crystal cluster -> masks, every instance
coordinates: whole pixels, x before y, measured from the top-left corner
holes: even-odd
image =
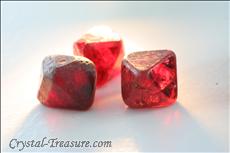
[[[88,109],[92,106],[94,99],[96,87],[101,87],[114,77],[117,74],[121,72],[121,84],[122,92],[121,92],[123,100],[129,107],[134,108],[159,107],[167,106],[175,102],[177,97],[177,75],[176,56],[174,52],[169,50],[160,50],[142,51],[130,53],[125,59],[124,57],[123,42],[119,35],[107,27],[102,26],[93,28],[74,43],[74,56],[60,55],[54,55],[45,57],[42,63],[42,69],[41,82],[37,97],[41,103],[47,106],[52,107],[82,110]]]

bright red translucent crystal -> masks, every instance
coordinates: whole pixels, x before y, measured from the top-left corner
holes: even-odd
[[[42,77],[41,83],[38,94],[38,100],[45,105],[52,107],[66,108],[73,109],[84,110],[89,108],[92,104],[94,99],[96,83],[96,73],[95,66],[92,61],[83,57],[79,56],[73,57],[75,56],[57,55],[52,56],[48,56],[43,60],[42,65]]]
[[[151,107],[160,107],[167,106],[175,102],[177,97],[177,79],[176,60],[176,56],[173,51],[167,50],[159,50],[157,51],[149,51],[135,52],[128,55],[127,58],[122,61],[122,72],[121,76],[122,90],[122,96],[125,103],[130,107],[136,108]]]
[[[81,55],[86,57],[93,61],[96,66],[97,74],[97,87],[101,86],[107,82],[120,72],[120,67],[122,59],[124,55],[122,41],[118,34],[114,32],[109,28],[105,26],[99,26],[93,28],[79,39],[78,41],[74,43],[74,54],[77,55]]]

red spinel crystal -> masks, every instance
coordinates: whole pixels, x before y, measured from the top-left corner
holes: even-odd
[[[77,55],[81,55],[86,57],[93,61],[96,66],[97,74],[97,87],[101,86],[107,82],[120,72],[120,69],[121,61],[124,55],[122,41],[118,34],[113,32],[110,28],[102,26],[98,26],[100,27],[95,27],[90,30],[89,32],[84,35],[75,43],[74,44],[74,54]]]
[[[38,94],[38,100],[45,105],[52,107],[66,108],[73,109],[84,110],[89,108],[92,104],[94,99],[96,83],[96,73],[95,66],[92,61],[83,57],[79,56],[73,57],[75,56],[56,55],[52,56],[48,56],[43,60],[42,67],[42,78],[40,88]]]
[[[127,58],[122,61],[122,72],[121,76],[122,90],[122,96],[125,103],[130,107],[136,108],[149,107],[160,107],[167,106],[175,102],[177,97],[177,82],[176,59],[176,55],[172,51],[166,50],[159,50],[157,51],[149,51],[135,52],[128,55]]]

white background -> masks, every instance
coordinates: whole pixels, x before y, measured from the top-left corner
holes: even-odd
[[[1,2],[1,17],[2,69],[1,92],[2,146],[4,151],[17,151],[9,149],[9,141],[13,138],[20,140],[39,140],[44,137],[66,140],[112,140],[112,148],[73,148],[72,151],[183,151],[228,151],[229,121],[229,78],[228,74],[229,68],[228,30],[229,22],[228,2]],[[102,88],[97,90],[95,100],[91,109],[85,112],[54,109],[48,108],[40,104],[36,97],[40,76],[41,62],[44,57],[51,54],[67,54],[72,55],[73,42],[92,26],[106,24],[121,34],[125,44],[126,53],[139,50],[164,49],[173,49],[177,55],[179,96],[177,102],[173,105],[165,108],[155,109],[141,109],[135,110],[127,108],[121,99],[120,75]],[[26,148],[25,151],[40,151],[48,148]],[[66,151],[66,149],[55,148],[48,151],[60,150]]]

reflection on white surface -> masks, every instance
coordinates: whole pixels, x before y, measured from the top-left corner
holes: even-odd
[[[130,137],[126,137],[128,138],[122,138],[115,140],[115,144],[114,142],[113,147],[111,151],[116,152],[126,151],[127,153],[127,151],[132,152],[137,152],[139,151],[137,143],[136,143],[134,138]]]
[[[228,29],[226,15],[227,8],[225,3],[201,3],[191,2],[185,3],[181,2],[175,3],[153,3],[149,2],[139,3],[135,2],[87,3],[15,3],[7,3],[3,2],[2,45],[2,102],[2,129],[3,149],[9,150],[8,146],[9,140],[13,138],[24,139],[38,139],[44,137],[57,137],[61,139],[80,140],[110,140],[114,143],[112,148],[84,148],[88,151],[136,151],[140,152],[147,151],[228,151],[228,86],[225,82],[228,82],[228,61],[227,57],[228,51]],[[169,107],[158,109],[129,109],[123,102],[121,97],[120,76],[116,77],[103,87],[96,91],[95,101],[90,111],[74,111],[48,108],[40,104],[36,98],[42,59],[49,54],[63,54],[72,55],[73,43],[90,27],[102,23],[108,25],[121,34],[125,45],[126,55],[132,51],[154,49],[172,49],[176,52],[178,68],[179,95],[177,103]],[[31,148],[25,151],[36,151]]]

